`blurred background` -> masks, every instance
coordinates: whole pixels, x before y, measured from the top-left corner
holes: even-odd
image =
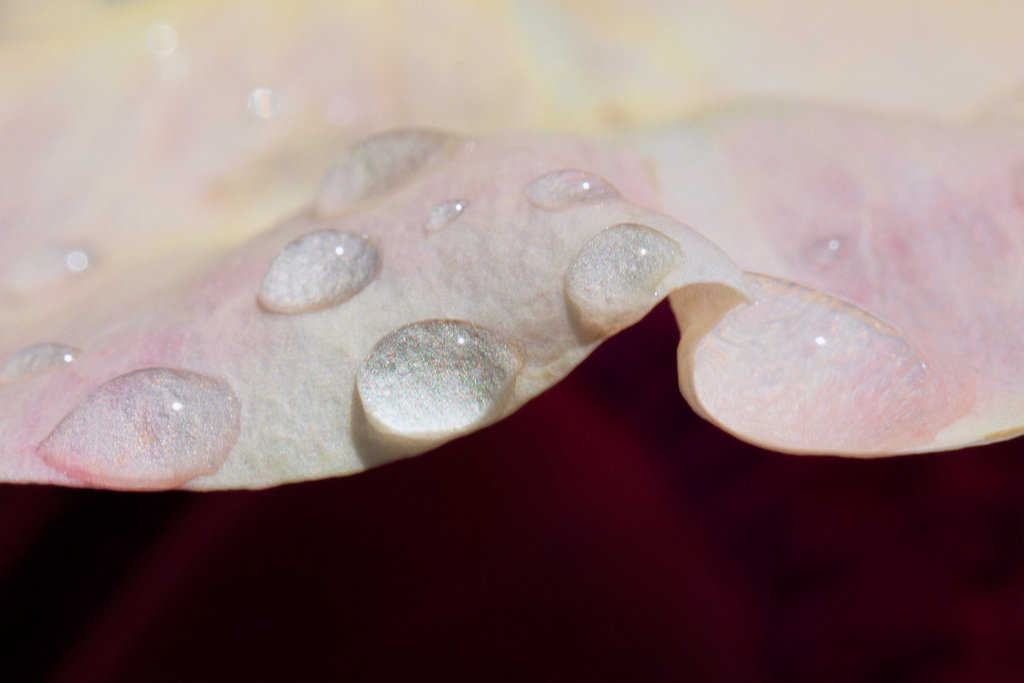
[[[425,455],[354,476],[251,492],[135,494],[0,484],[0,658],[3,680],[57,683],[221,681],[930,681],[1005,683],[1024,680],[1024,472],[1019,441],[959,452],[866,461],[779,455],[747,446],[695,417],[678,394],[675,366],[676,327],[668,308],[660,305],[644,322],[608,341],[566,380],[505,421]],[[126,178],[141,178],[154,232],[174,222],[196,227],[180,244],[234,241],[304,201],[332,153],[377,128],[421,123],[472,133],[519,127],[610,134],[621,127],[666,121],[722,103],[767,98],[821,101],[940,118],[1019,117],[1024,70],[1020,2],[836,2],[733,0],[726,2],[298,3],[32,2],[0,0],[0,140],[8,141],[0,206],[10,215],[16,198],[49,189],[55,168],[109,161],[110,172],[88,187],[66,184],[60,210],[81,209],[83,231],[134,227],[132,214],[105,214],[104,193],[124,194]],[[125,164],[114,163],[125,120],[173,151],[168,162],[126,152]],[[43,164],[23,165],[52,140],[90,143],[47,147]],[[209,168],[227,178],[210,193]],[[189,191],[213,200],[188,204]]]

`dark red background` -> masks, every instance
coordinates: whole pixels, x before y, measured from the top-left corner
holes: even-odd
[[[567,380],[502,423],[421,457],[354,476],[254,492],[132,494],[21,486],[0,486],[0,680],[52,683],[242,681],[774,681],[783,682],[932,681],[1024,682],[1024,461],[1020,441],[954,453],[868,461],[784,456],[749,447],[694,417],[676,390],[674,350],[677,333],[664,305],[640,325],[608,342]]]

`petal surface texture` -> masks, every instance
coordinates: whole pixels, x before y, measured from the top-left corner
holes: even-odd
[[[501,418],[567,374],[607,336],[637,321],[672,290],[697,282],[719,293],[721,305],[695,313],[719,317],[745,295],[743,273],[713,244],[684,225],[639,204],[652,204],[641,160],[629,148],[560,136],[517,135],[461,142],[425,173],[421,164],[396,159],[395,146],[386,146],[389,174],[385,187],[347,212],[325,216],[313,205],[239,244],[172,266],[150,260],[145,294],[112,285],[123,273],[99,266],[91,277],[109,282],[94,302],[62,320],[58,336],[80,350],[72,362],[30,363],[33,372],[2,388],[3,477],[127,488],[191,487],[202,488],[254,487],[346,473],[422,451]],[[466,198],[441,227],[429,219],[451,196]],[[27,339],[52,326],[41,322],[12,336]],[[352,147],[359,165],[376,142]],[[538,187],[547,185],[544,202],[536,203]]]
[[[567,2],[490,5],[401,2],[387,10],[356,3],[223,1],[208,3],[15,3],[0,12],[0,140],[5,163],[0,197],[0,480],[137,489],[261,487],[352,472],[417,453],[502,418],[566,375],[606,337],[634,323],[667,296],[680,322],[680,389],[698,412],[740,437],[783,452],[877,455],[952,448],[1013,437],[1024,429],[1024,122],[1017,99],[999,104],[1024,78],[1018,35],[990,27],[1020,25],[1021,3],[1000,0],[965,22],[956,10],[923,5],[941,40],[926,50],[899,38],[918,27],[920,11],[891,19],[874,1],[845,13],[747,0],[647,13]],[[907,112],[905,118],[813,105],[718,107],[718,102],[772,98],[830,101]],[[821,28],[810,46],[790,28],[812,24]]]

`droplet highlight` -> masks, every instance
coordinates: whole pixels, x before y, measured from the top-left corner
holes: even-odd
[[[339,304],[355,296],[373,280],[380,268],[380,259],[377,249],[366,237],[341,231],[328,229],[309,233],[287,244],[271,263],[264,277],[257,300],[264,310],[275,313],[294,314],[316,311]]]
[[[437,162],[446,155],[452,153],[462,142],[461,138],[441,132],[421,130],[399,130],[385,133],[369,138],[353,146],[342,160],[329,171],[321,185],[314,204],[314,211],[323,218],[339,215],[355,202],[391,191],[419,172]]]
[[[364,362],[357,377],[357,389],[367,418],[378,431],[415,439],[435,439],[461,433],[494,418],[512,394],[516,376],[523,366],[523,356],[518,344],[484,328],[460,320],[429,320],[411,324],[389,333],[375,345]]]
[[[446,227],[462,214],[468,205],[467,200],[450,200],[437,205],[431,211],[424,223],[424,229],[428,232],[436,232]]]
[[[829,271],[846,258],[850,247],[850,239],[842,236],[833,236],[814,240],[807,244],[803,251],[803,260],[805,264],[819,271],[825,272]]]
[[[549,210],[557,210],[579,205],[618,200],[622,198],[618,190],[605,180],[595,175],[575,169],[562,169],[541,176],[529,182],[524,188],[524,193],[529,201],[538,208]]]
[[[198,476],[215,472],[221,467],[238,438],[240,427],[240,402],[229,384],[204,374],[164,368],[147,368],[121,375],[100,386],[67,415],[39,447],[40,456],[51,466],[90,483],[117,488],[168,488],[181,485]]]
[[[259,87],[252,90],[249,94],[246,100],[246,106],[251,115],[261,119],[270,119],[277,115],[281,109],[281,97],[278,92],[272,89],[264,87]]]
[[[674,269],[683,263],[684,255],[678,243],[660,232],[640,224],[624,223],[609,227],[591,238],[579,251],[570,265],[564,280],[566,297],[585,326],[598,332],[610,333],[631,325],[644,315],[662,295],[658,288],[659,283]]]
[[[43,343],[24,348],[10,355],[0,367],[0,386],[13,384],[39,374],[56,369],[74,361],[80,352],[76,349],[65,345],[53,343]]]

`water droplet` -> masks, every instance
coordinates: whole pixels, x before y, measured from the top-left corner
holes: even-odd
[[[341,161],[330,170],[321,185],[314,205],[316,214],[325,217],[334,216],[343,212],[354,202],[390,191],[418,172],[440,160],[443,155],[454,151],[461,139],[445,133],[420,130],[401,130],[385,133],[369,138],[353,146]]]
[[[78,354],[78,350],[65,345],[53,343],[43,343],[21,349],[12,354],[0,367],[0,385],[9,385],[32,376],[57,368],[73,361]]]
[[[468,205],[467,200],[450,200],[437,205],[432,210],[424,224],[424,228],[429,232],[434,232],[440,230],[449,225],[465,210]]]
[[[160,57],[167,57],[174,53],[178,44],[176,31],[171,25],[164,23],[160,23],[149,27],[146,31],[145,36],[145,44],[147,48],[151,53]]]
[[[516,376],[524,363],[518,345],[489,330],[459,320],[429,320],[411,324],[389,333],[375,345],[364,362],[357,378],[357,388],[367,417],[378,430],[411,438],[429,439],[453,435],[483,423],[495,416],[511,395]]]
[[[165,368],[147,368],[119,376],[105,383],[88,396],[63,419],[40,446],[40,453],[48,464],[71,475],[99,485],[129,488],[167,488],[180,485],[200,475],[212,473],[220,468],[237,439],[240,428],[240,403],[232,388],[224,381],[202,374]]]
[[[827,340],[825,337],[821,336],[816,336],[814,340],[816,345],[819,346],[824,346],[827,344]]]
[[[80,248],[51,248],[24,255],[16,261],[8,272],[0,275],[7,280],[3,284],[10,294],[17,298],[34,296],[70,283],[76,278],[87,274],[94,265],[94,259],[89,249]]]
[[[281,105],[281,99],[279,94],[270,88],[260,87],[252,90],[249,94],[246,101],[246,106],[250,113],[259,118],[268,119],[273,117],[280,111]]]
[[[660,295],[658,285],[665,276],[684,261],[683,252],[676,242],[658,231],[638,224],[624,223],[607,228],[590,239],[576,255],[565,276],[565,289],[567,297],[585,325],[601,332],[609,333],[624,328],[644,315]]]
[[[847,253],[846,239],[836,236],[811,241],[804,250],[804,260],[812,267],[820,270],[829,268],[840,261]]]
[[[599,177],[576,169],[564,169],[551,172],[534,179],[524,187],[524,192],[528,200],[539,208],[551,210],[562,209],[577,205],[603,202],[622,199],[620,193],[610,183]]]
[[[269,312],[294,314],[315,311],[336,305],[349,299],[366,287],[379,271],[380,259],[377,250],[366,237],[329,229],[309,233],[287,244],[273,260],[264,277],[258,297],[259,304]]]
[[[68,252],[65,257],[65,264],[68,269],[75,273],[80,273],[86,270],[89,266],[90,261],[88,253],[80,249],[76,249]]]

